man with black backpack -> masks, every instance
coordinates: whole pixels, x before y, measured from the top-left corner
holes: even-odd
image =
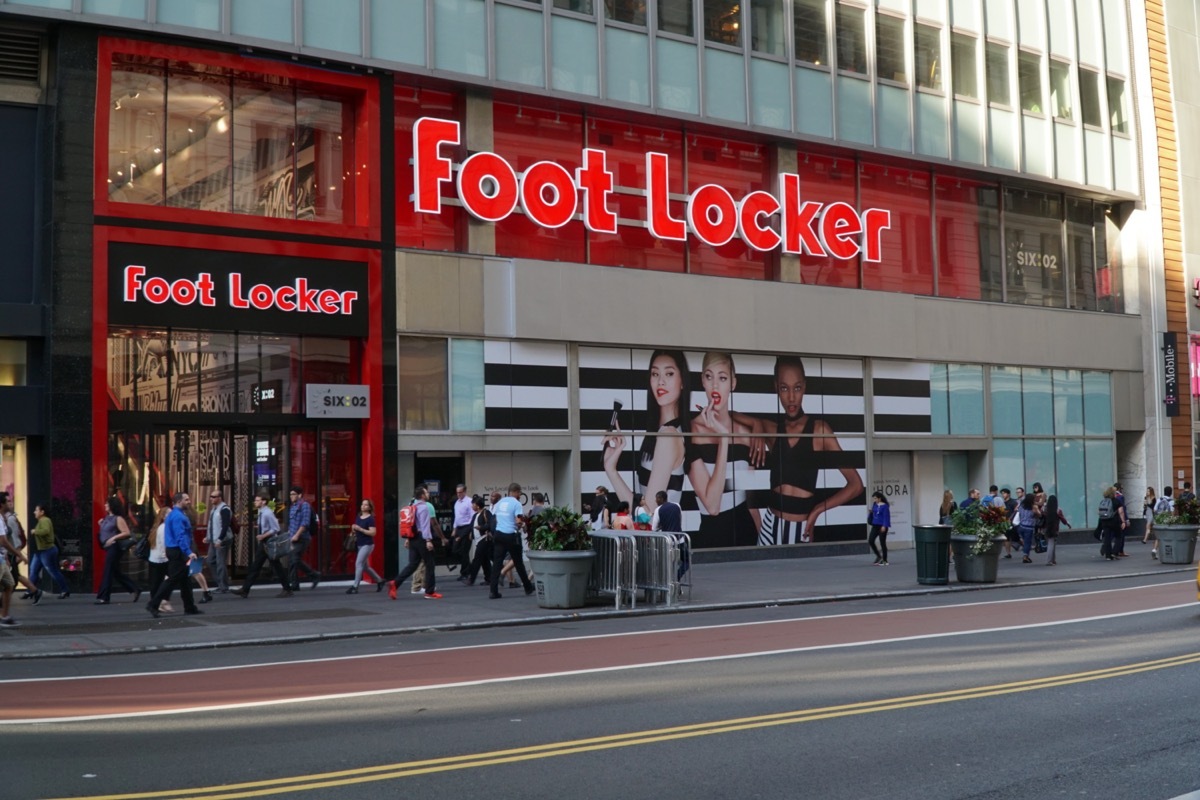
[[[226,566],[228,549],[232,541],[232,512],[228,505],[224,503],[222,492],[215,488],[210,495],[211,505],[206,538],[208,549],[206,558],[219,592],[223,594],[229,591],[228,575]]]

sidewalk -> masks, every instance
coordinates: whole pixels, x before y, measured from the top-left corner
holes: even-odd
[[[200,606],[205,615],[184,617],[178,595],[172,598],[177,612],[153,619],[145,609],[146,595],[136,605],[128,594],[114,594],[110,606],[92,605],[93,595],[75,594],[63,601],[48,592],[37,607],[13,594],[12,613],[21,627],[0,630],[0,660],[178,650],[291,642],[306,642],[372,635],[524,625],[571,620],[852,600],[876,597],[1003,589],[1016,586],[1098,580],[1104,578],[1175,574],[1182,579],[1195,574],[1195,566],[1163,565],[1151,558],[1149,545],[1129,543],[1130,557],[1113,563],[1100,558],[1095,545],[1060,545],[1057,567],[1046,567],[1043,554],[1031,564],[1002,559],[996,585],[957,584],[952,566],[949,586],[923,586],[916,582],[915,549],[892,551],[888,567],[874,567],[870,555],[798,558],[694,565],[692,596],[672,608],[639,603],[636,610],[615,611],[612,601],[571,612],[541,609],[519,589],[501,589],[504,598],[490,601],[486,588],[465,586],[440,567],[437,586],[445,599],[431,601],[402,589],[395,603],[365,583],[357,595],[344,594],[349,584],[322,583],[315,591],[305,587],[289,599],[276,599],[277,585],[258,583],[247,600],[231,594],[214,594],[214,601]],[[1182,602],[1195,596],[1190,586],[1180,592]]]

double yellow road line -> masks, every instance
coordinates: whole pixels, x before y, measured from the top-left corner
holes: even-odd
[[[421,775],[491,766],[750,730],[1019,693],[1127,676],[1135,674],[1200,663],[1200,652],[1124,665],[1109,668],[980,687],[708,722],[458,756],[404,762],[346,770],[243,783],[138,793],[94,796],[82,800],[145,800],[151,798],[184,798],[188,800],[234,800],[402,779]]]

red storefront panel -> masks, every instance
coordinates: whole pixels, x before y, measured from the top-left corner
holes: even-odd
[[[863,288],[922,295],[933,295],[933,265],[931,205],[931,174],[924,170],[912,170],[863,162],[860,166],[860,208],[883,208],[891,211],[891,227],[882,236],[881,262],[863,264]]]
[[[707,184],[714,184],[727,190],[736,202],[752,191],[765,190],[775,193],[778,189],[773,179],[769,184],[766,147],[759,145],[734,142],[723,139],[688,134],[685,138],[687,161],[687,190],[689,194]],[[693,274],[759,279],[768,278],[769,255],[753,249],[737,236],[726,244],[714,247],[701,241],[689,230],[688,245],[688,271]]]
[[[457,205],[443,202],[441,214],[416,213],[413,202],[414,172],[412,161],[414,154],[412,132],[415,121],[426,116],[463,122],[462,102],[454,94],[423,89],[400,87],[395,92],[396,243],[397,247],[451,252],[465,250],[465,211]],[[460,163],[466,156],[466,146],[455,148],[443,144],[442,155]],[[454,201],[456,195],[453,182],[442,185],[442,199]]]
[[[549,161],[559,165],[573,174],[580,167],[583,144],[583,119],[581,115],[536,109],[526,106],[497,102],[493,104],[494,152],[502,157],[520,174],[538,162]],[[558,261],[585,262],[585,229],[581,220],[575,218],[559,228],[543,228],[518,211],[496,223],[496,254],[502,256]]]
[[[665,153],[669,158],[668,182],[675,194],[682,192],[684,167],[683,134],[679,131],[590,118],[587,124],[587,146],[605,151],[607,168],[614,176],[614,192],[609,199],[609,208],[619,216],[617,234],[589,233],[589,263],[683,273],[685,265],[685,246],[683,242],[660,239],[653,236],[645,225],[647,209],[644,188],[647,184],[646,152]],[[684,203],[672,200],[669,206],[673,218],[682,219]]]
[[[855,161],[851,158],[834,158],[812,154],[801,154],[798,158],[798,173],[800,177],[801,194],[804,201],[814,201],[826,204],[841,202],[857,207],[855,176]],[[805,254],[799,256],[802,282],[808,284],[854,288],[859,288],[859,256],[844,261],[827,255]]]
[[[979,192],[984,185],[972,181],[938,176],[935,180],[937,237],[938,245],[938,294],[943,297],[981,299],[981,248],[983,244]]]

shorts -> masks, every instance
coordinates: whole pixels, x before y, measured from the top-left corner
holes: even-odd
[[[9,566],[8,559],[0,559],[0,589],[5,591],[12,590],[17,585]]]

